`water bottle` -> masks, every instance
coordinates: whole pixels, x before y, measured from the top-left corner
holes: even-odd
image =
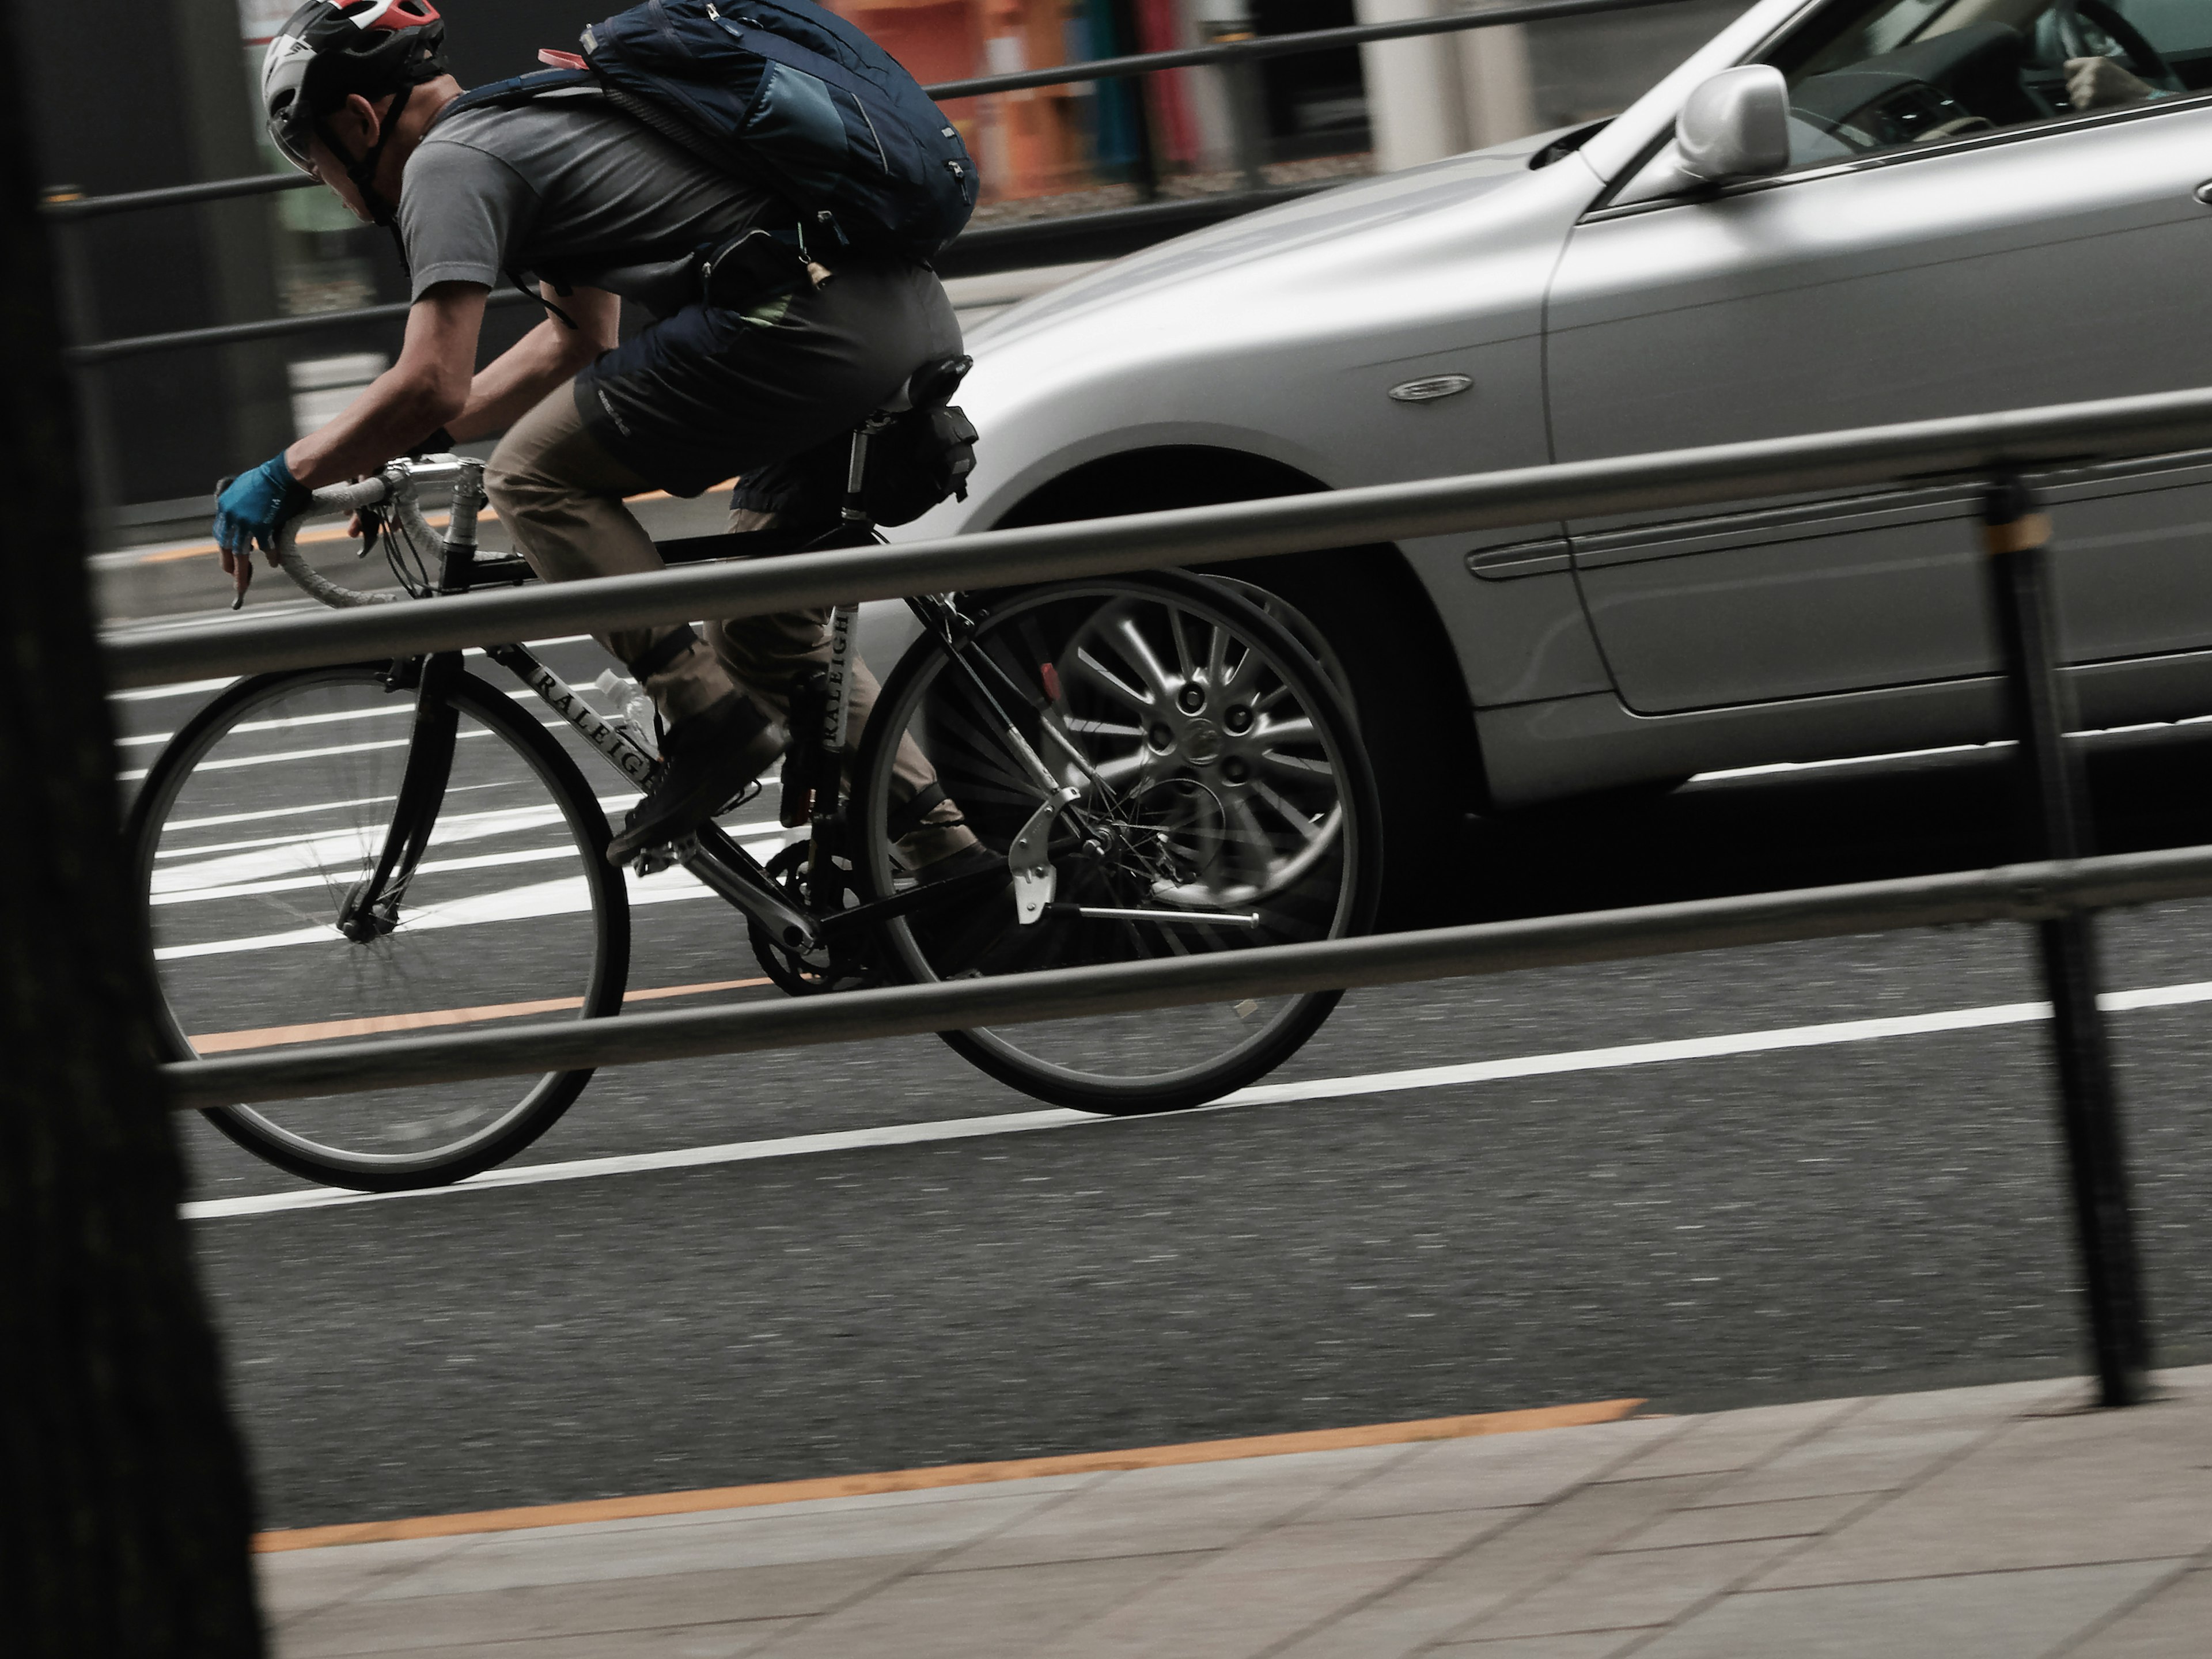
[[[639,744],[646,751],[658,758],[659,753],[655,738],[656,714],[653,702],[639,683],[609,668],[592,683],[592,689],[598,691],[608,710],[608,721]]]

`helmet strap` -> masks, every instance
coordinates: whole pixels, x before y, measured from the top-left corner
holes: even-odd
[[[378,137],[362,157],[347,162],[347,173],[375,224],[388,228],[397,228],[397,207],[385,199],[375,185],[374,178],[383,155],[397,130],[401,117],[415,91],[415,83],[410,82],[400,88],[387,113],[380,119]],[[343,159],[344,152],[336,143],[325,120],[318,118],[319,134],[326,148]]]

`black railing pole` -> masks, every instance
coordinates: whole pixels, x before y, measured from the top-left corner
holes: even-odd
[[[2051,1032],[2061,1084],[2061,1119],[2100,1399],[2107,1407],[2137,1404],[2146,1397],[2149,1338],[2129,1194],[2123,1132],[2102,1012],[2094,918],[2078,912],[2034,923],[2045,977],[2053,1009]],[[1984,496],[1984,532],[1994,608],[2005,653],[2008,725],[2020,747],[2021,779],[2032,798],[2032,827],[2039,844],[2024,855],[2052,860],[2078,859],[2087,852],[2088,800],[2079,754],[2066,735],[2074,725],[2068,688],[2058,673],[2049,580],[2051,526],[2028,486],[2018,476],[1999,476]]]

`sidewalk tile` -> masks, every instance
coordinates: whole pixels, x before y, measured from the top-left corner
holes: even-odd
[[[561,1638],[535,1638],[409,1650],[408,1659],[741,1659],[757,1653],[781,1633],[804,1621],[764,1620],[731,1624],[691,1626]],[[292,1651],[279,1641],[271,1659],[295,1659]]]
[[[1407,1458],[1340,1492],[1309,1513],[1311,1519],[1522,1507],[1549,1501],[1573,1486],[1599,1477],[1612,1466],[1644,1447],[1680,1433],[1687,1419],[1655,1418],[1573,1428],[1439,1442],[1417,1449]]]
[[[1462,1551],[1478,1538],[1494,1533],[1508,1517],[1493,1511],[1468,1512],[1319,1522],[1301,1521],[1269,1529],[1215,1558],[1225,1569],[1234,1571],[1284,1569],[1328,1572],[1340,1565],[1396,1562],[1410,1565],[1435,1560]]]
[[[728,1512],[731,1518],[683,1528],[603,1532],[586,1526],[489,1536],[467,1551],[428,1565],[402,1582],[370,1589],[369,1595],[422,1595],[596,1580],[634,1578],[869,1558],[926,1556],[963,1546],[1053,1503],[1065,1501],[1065,1493],[1011,1493],[990,1499],[867,1510],[841,1514],[782,1516],[769,1509]]]
[[[1698,1494],[1709,1482],[1705,1476],[1584,1486],[1544,1510],[1483,1512],[1507,1522],[1479,1541],[1285,1649],[1279,1659],[1403,1659],[1449,1637],[1471,1632],[1482,1616],[1558,1578],[1590,1555],[1607,1549]]]
[[[756,1518],[781,1522],[807,1516],[840,1516],[875,1510],[936,1505],[1073,1491],[1104,1478],[1101,1474],[1088,1473],[940,1486],[926,1486],[909,1490],[636,1516],[568,1526],[522,1529],[534,1536],[582,1532],[605,1534],[683,1528]]]
[[[1811,1547],[1760,1583],[1767,1589],[2190,1556],[2212,1543],[2212,1459],[2185,1455],[2187,1448],[2212,1447],[2212,1406],[2170,1404],[2020,1420],[1962,1460]]]
[[[1212,1562],[1171,1579],[1032,1651],[1035,1659],[1250,1659],[1389,1587],[1408,1571],[1402,1562],[1380,1561],[1345,1565],[1323,1574],[1304,1569],[1231,1570]]]
[[[1638,1659],[2044,1659],[2075,1636],[2154,1582],[2162,1569],[2151,1564],[2130,1563],[1779,1591],[1758,1591],[1731,1595],[1637,1651]],[[2159,1656],[2159,1659],[2191,1659],[2204,1650],[2197,1647]]]
[[[1729,1472],[1751,1468],[1860,1408],[1865,1403],[1854,1398],[1738,1410],[1691,1420],[1683,1431],[1604,1478],[1611,1480],[1631,1480],[1693,1474]]]
[[[871,1556],[861,1559],[731,1571],[511,1587],[476,1593],[435,1594],[416,1599],[362,1599],[301,1617],[283,1628],[286,1659],[327,1659],[343,1655],[405,1652],[459,1645],[787,1618],[826,1612],[915,1566],[920,1557]]]
[[[1995,1425],[1977,1422],[1922,1425],[1876,1424],[1862,1415],[1778,1454],[1760,1467],[1713,1482],[1699,1507],[1898,1491],[1990,1433]]]
[[[2167,1585],[2099,1632],[2067,1656],[2067,1659],[2199,1659],[2212,1645],[2212,1571],[2200,1570],[2190,1572]]]
[[[1860,1420],[1870,1424],[1934,1424],[1967,1421],[1994,1423],[2038,1411],[2064,1410],[2087,1404],[2091,1396],[2087,1383],[2079,1376],[2069,1376],[1958,1389],[1920,1391],[1872,1398]]]
[[[1687,1547],[1668,1550],[1604,1554],[1583,1562],[1554,1583],[1456,1634],[1463,1638],[1547,1635],[1663,1625],[1708,1597],[1725,1590],[1797,1544],[1793,1540],[1758,1540]]]
[[[1583,1633],[1543,1637],[1519,1638],[1454,1644],[1427,1650],[1424,1659],[1608,1659],[1649,1633],[1642,1631]]]
[[[1737,1540],[1812,1536],[1822,1533],[1872,1499],[1866,1494],[1846,1494],[1684,1510],[1665,1516],[1650,1528],[1614,1547],[1617,1551],[1630,1552]]]
[[[968,1572],[917,1574],[894,1580],[867,1596],[791,1634],[775,1646],[770,1659],[861,1659],[894,1654],[900,1659],[1028,1659],[1050,1640],[1204,1561],[1200,1555],[1115,1558]]]
[[[1339,1488],[1407,1454],[1405,1446],[1162,1468],[1120,1473],[1054,1502],[1021,1526],[983,1540],[936,1565],[943,1571],[963,1571],[1044,1562],[1226,1548],[1322,1499]]]
[[[411,1540],[255,1554],[252,1560],[264,1616],[279,1620],[355,1598],[373,1589],[396,1583],[426,1566],[477,1543],[475,1537],[460,1536],[427,1540]]]

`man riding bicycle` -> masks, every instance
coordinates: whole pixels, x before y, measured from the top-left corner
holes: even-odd
[[[270,44],[263,67],[262,97],[273,141],[365,222],[395,228],[410,273],[411,305],[400,358],[337,418],[230,484],[219,499],[216,531],[225,570],[244,592],[256,543],[274,557],[277,530],[307,507],[311,489],[372,472],[392,455],[505,431],[485,471],[487,493],[526,560],[549,581],[659,569],[663,560],[623,498],[659,488],[683,496],[817,448],[890,401],[915,368],[959,351],[957,321],[933,270],[894,254],[808,246],[796,212],[777,196],[703,160],[583,85],[521,103],[453,107],[463,93],[442,57],[444,24],[429,0],[307,0]],[[607,849],[617,866],[697,830],[779,756],[793,679],[828,659],[824,611],[708,624],[623,630],[600,639],[649,693],[665,725],[663,773]],[[901,748],[894,831],[902,863],[927,879],[966,866],[977,843],[910,742]],[[791,290],[733,305],[703,295],[700,256],[758,229],[795,246]],[[477,340],[489,289],[516,270],[536,276],[548,317],[480,372]],[[855,659],[851,707],[857,726],[876,701],[877,683]],[[773,520],[740,486],[731,528],[759,529]],[[656,319],[625,343],[617,332],[625,298]]]

